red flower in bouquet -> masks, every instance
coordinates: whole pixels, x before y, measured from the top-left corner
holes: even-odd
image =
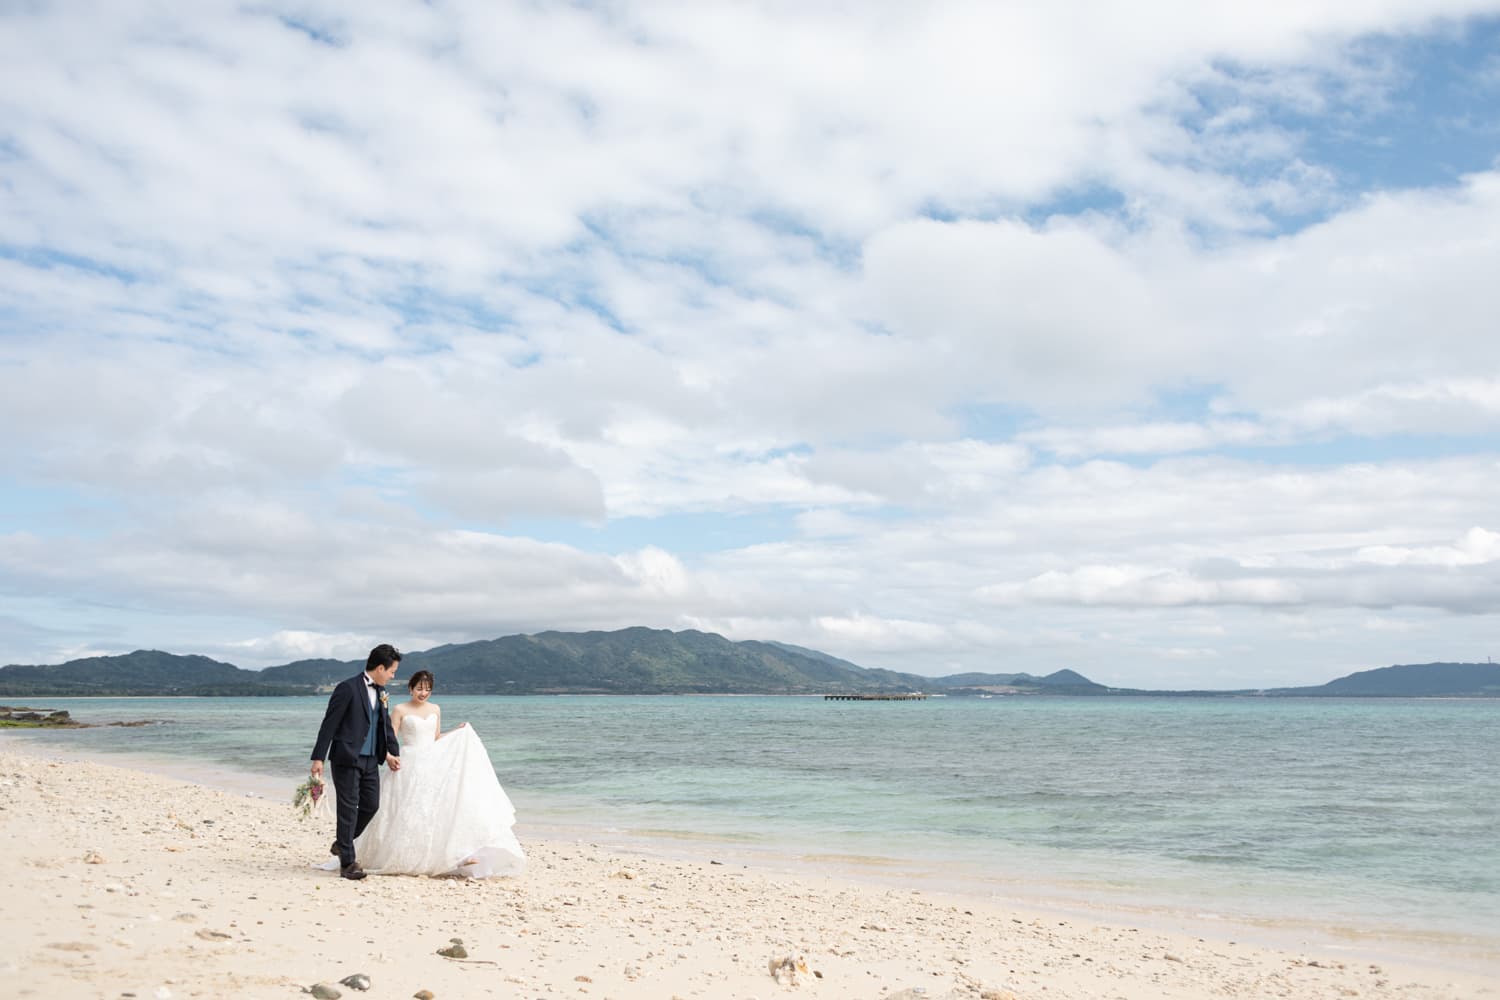
[[[315,812],[321,814],[324,810],[319,808],[325,789],[325,784],[320,778],[310,777],[296,788],[293,798],[293,807],[304,818],[314,815]]]

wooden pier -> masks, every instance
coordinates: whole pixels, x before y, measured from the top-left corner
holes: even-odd
[[[824,701],[897,701],[926,700],[929,696],[924,693],[911,692],[913,693],[868,694],[828,694],[824,696]]]

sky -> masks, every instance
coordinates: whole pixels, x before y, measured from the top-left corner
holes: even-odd
[[[1500,0],[1304,0],[1298,3],[610,2],[22,2],[0,3],[0,663],[47,663],[143,648],[202,654],[252,668],[321,655],[354,660],[383,640],[410,650],[511,634],[647,626],[796,643],[867,665],[928,674],[1072,670],[1116,687],[1235,688],[1311,684],[1390,663],[1486,660],[1500,644]]]

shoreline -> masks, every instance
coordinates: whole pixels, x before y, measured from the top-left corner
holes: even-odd
[[[1169,933],[1223,937],[1272,949],[1316,948],[1339,953],[1349,960],[1397,960],[1435,969],[1493,970],[1500,980],[1500,934],[1477,934],[1343,918],[1220,912],[1211,909],[1206,891],[1195,898],[1153,896],[1139,885],[1104,887],[1093,881],[1015,873],[1003,876],[978,871],[958,860],[814,850],[717,837],[709,833],[630,828],[578,822],[573,815],[529,819],[519,810],[515,829],[523,841],[537,840],[549,843],[591,843],[661,861],[727,864],[772,875],[806,878],[832,877],[881,889],[917,889],[998,905],[1012,905],[1033,913],[1096,922],[1122,923]],[[176,756],[110,752],[98,755],[53,743],[30,742],[25,734],[0,734],[0,753],[11,752],[122,768],[156,775],[290,808],[289,781],[257,772],[211,764],[201,764]]]
[[[976,968],[990,969],[980,980],[1017,998],[1106,995],[1082,987],[1108,967],[1110,996],[1202,996],[1236,980],[1248,965],[1267,978],[1259,995],[1328,996],[1348,988],[1363,996],[1382,996],[1375,983],[1384,978],[1393,996],[1443,998],[1500,996],[1500,953],[1417,933],[1400,942],[1347,929],[1293,925],[1290,919],[1266,927],[1158,910],[1063,905],[1018,894],[956,892],[923,876],[920,866],[894,859],[831,855],[796,857],[723,844],[522,822],[516,827],[533,865],[524,877],[479,883],[403,878],[372,879],[370,889],[408,913],[431,894],[484,900],[501,922],[518,895],[529,897],[557,952],[584,966],[575,974],[615,983],[602,995],[641,998],[673,995],[642,986],[650,976],[592,976],[590,946],[564,947],[570,934],[585,942],[600,938],[656,941],[647,951],[657,958],[673,947],[674,967],[698,986],[680,996],[761,996],[782,988],[766,972],[770,929],[790,930],[788,917],[776,917],[778,901],[796,905],[805,935],[821,941],[874,935],[892,938],[891,926],[903,926],[905,963],[879,974],[880,991],[842,979],[835,989],[828,966],[843,948],[825,944],[824,981],[804,975],[798,989],[823,996],[880,997],[910,986],[928,986],[928,997],[984,995],[964,986]],[[23,899],[34,883],[61,882],[21,909],[13,898],[0,903],[0,941],[28,937],[26,914],[52,905],[84,915],[103,904],[68,899],[70,890],[97,889],[99,869],[81,866],[84,851],[148,860],[142,877],[171,879],[185,846],[162,842],[182,835],[166,824],[161,805],[176,802],[171,823],[184,819],[187,802],[233,815],[239,822],[206,820],[217,842],[205,860],[213,901],[203,895],[201,905],[227,909],[241,929],[284,914],[291,906],[257,905],[269,897],[348,890],[336,877],[313,880],[304,869],[326,851],[326,834],[293,817],[282,782],[243,772],[182,768],[173,776],[117,765],[21,740],[0,740],[0,827],[17,846],[19,872],[36,871],[17,895]],[[716,942],[740,942],[731,956],[703,954],[677,937],[662,940],[653,922],[706,915],[719,918]],[[962,957],[952,939],[933,933],[958,913],[984,919],[1001,946]],[[0,971],[42,975],[38,996],[61,984],[59,968],[21,964],[7,954]],[[656,917],[642,917],[628,902],[641,881],[663,909]],[[1319,987],[1305,994],[1283,981],[1294,970],[1316,970]],[[37,776],[60,774],[87,795],[49,793]],[[1067,950],[1076,980],[1054,977],[1058,949]],[[1193,989],[1166,990],[1163,973],[1188,975]],[[564,990],[598,992],[570,976],[547,983]],[[1028,939],[1013,943],[1027,959],[1018,962],[1006,932],[1026,927]],[[292,943],[281,945],[310,963],[318,950]],[[253,856],[264,870],[246,884],[245,862]],[[110,831],[93,812],[121,818],[121,829]],[[161,966],[188,983],[199,980],[169,962]],[[11,803],[16,790],[30,787],[36,801]],[[111,945],[83,938],[72,943],[109,952]],[[293,919],[294,939],[316,928]],[[89,796],[108,798],[110,804],[90,812]],[[89,981],[94,972],[80,964],[71,971]],[[140,789],[140,795],[117,800],[126,788]],[[470,995],[432,987],[439,996]],[[290,996],[274,990],[244,995]],[[1149,939],[1161,955],[1139,947]],[[890,924],[865,915],[879,910]],[[888,947],[855,954],[884,955]],[[61,887],[63,903],[49,902]],[[232,907],[233,897],[252,897]]]

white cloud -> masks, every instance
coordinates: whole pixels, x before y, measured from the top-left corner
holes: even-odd
[[[1181,421],[1085,427],[1052,427],[1019,435],[1022,439],[1063,458],[1081,458],[1102,455],[1161,455],[1193,451],[1211,450],[1227,445],[1254,445],[1277,442],[1266,426],[1247,420],[1210,420],[1199,423]]]
[[[1452,567],[1475,566],[1500,561],[1500,532],[1490,531],[1480,527],[1473,527],[1455,543],[1447,546],[1413,547],[1385,545],[1363,547],[1354,555],[1358,560],[1382,566],[1400,566],[1415,565]]]
[[[1433,614],[1492,615],[1499,412],[1500,174],[1482,169],[1446,187],[1356,190],[1308,137],[1319,128],[1360,129],[1394,103],[1409,72],[1401,39],[1500,11],[1476,0],[1098,9],[960,3],[601,7],[461,4],[435,8],[380,0],[318,7],[107,4],[6,10],[0,35],[0,444],[0,592],[32,602],[0,630],[39,660],[65,649],[104,648],[98,628],[149,645],[232,627],[215,647],[262,663],[390,628],[406,645],[540,629],[695,624],[739,637],[785,638],[889,666],[994,669],[997,655],[1071,666],[1120,647],[1143,673],[1188,656],[1228,672],[1261,670],[1265,615],[1306,613],[1311,659],[1375,657],[1368,608],[1416,642]],[[1446,444],[1405,458],[1382,440],[1425,436]],[[756,522],[742,535],[703,525],[719,514]],[[1352,436],[1375,445],[1360,463],[1337,451]],[[1279,220],[1306,212],[1319,222],[1283,232]],[[75,601],[139,610],[78,613]]]
[[[367,637],[357,633],[345,633],[331,634],[305,631],[281,630],[272,635],[224,644],[240,659],[250,659],[257,662],[281,663],[305,659],[350,659],[352,650],[358,649]]]

